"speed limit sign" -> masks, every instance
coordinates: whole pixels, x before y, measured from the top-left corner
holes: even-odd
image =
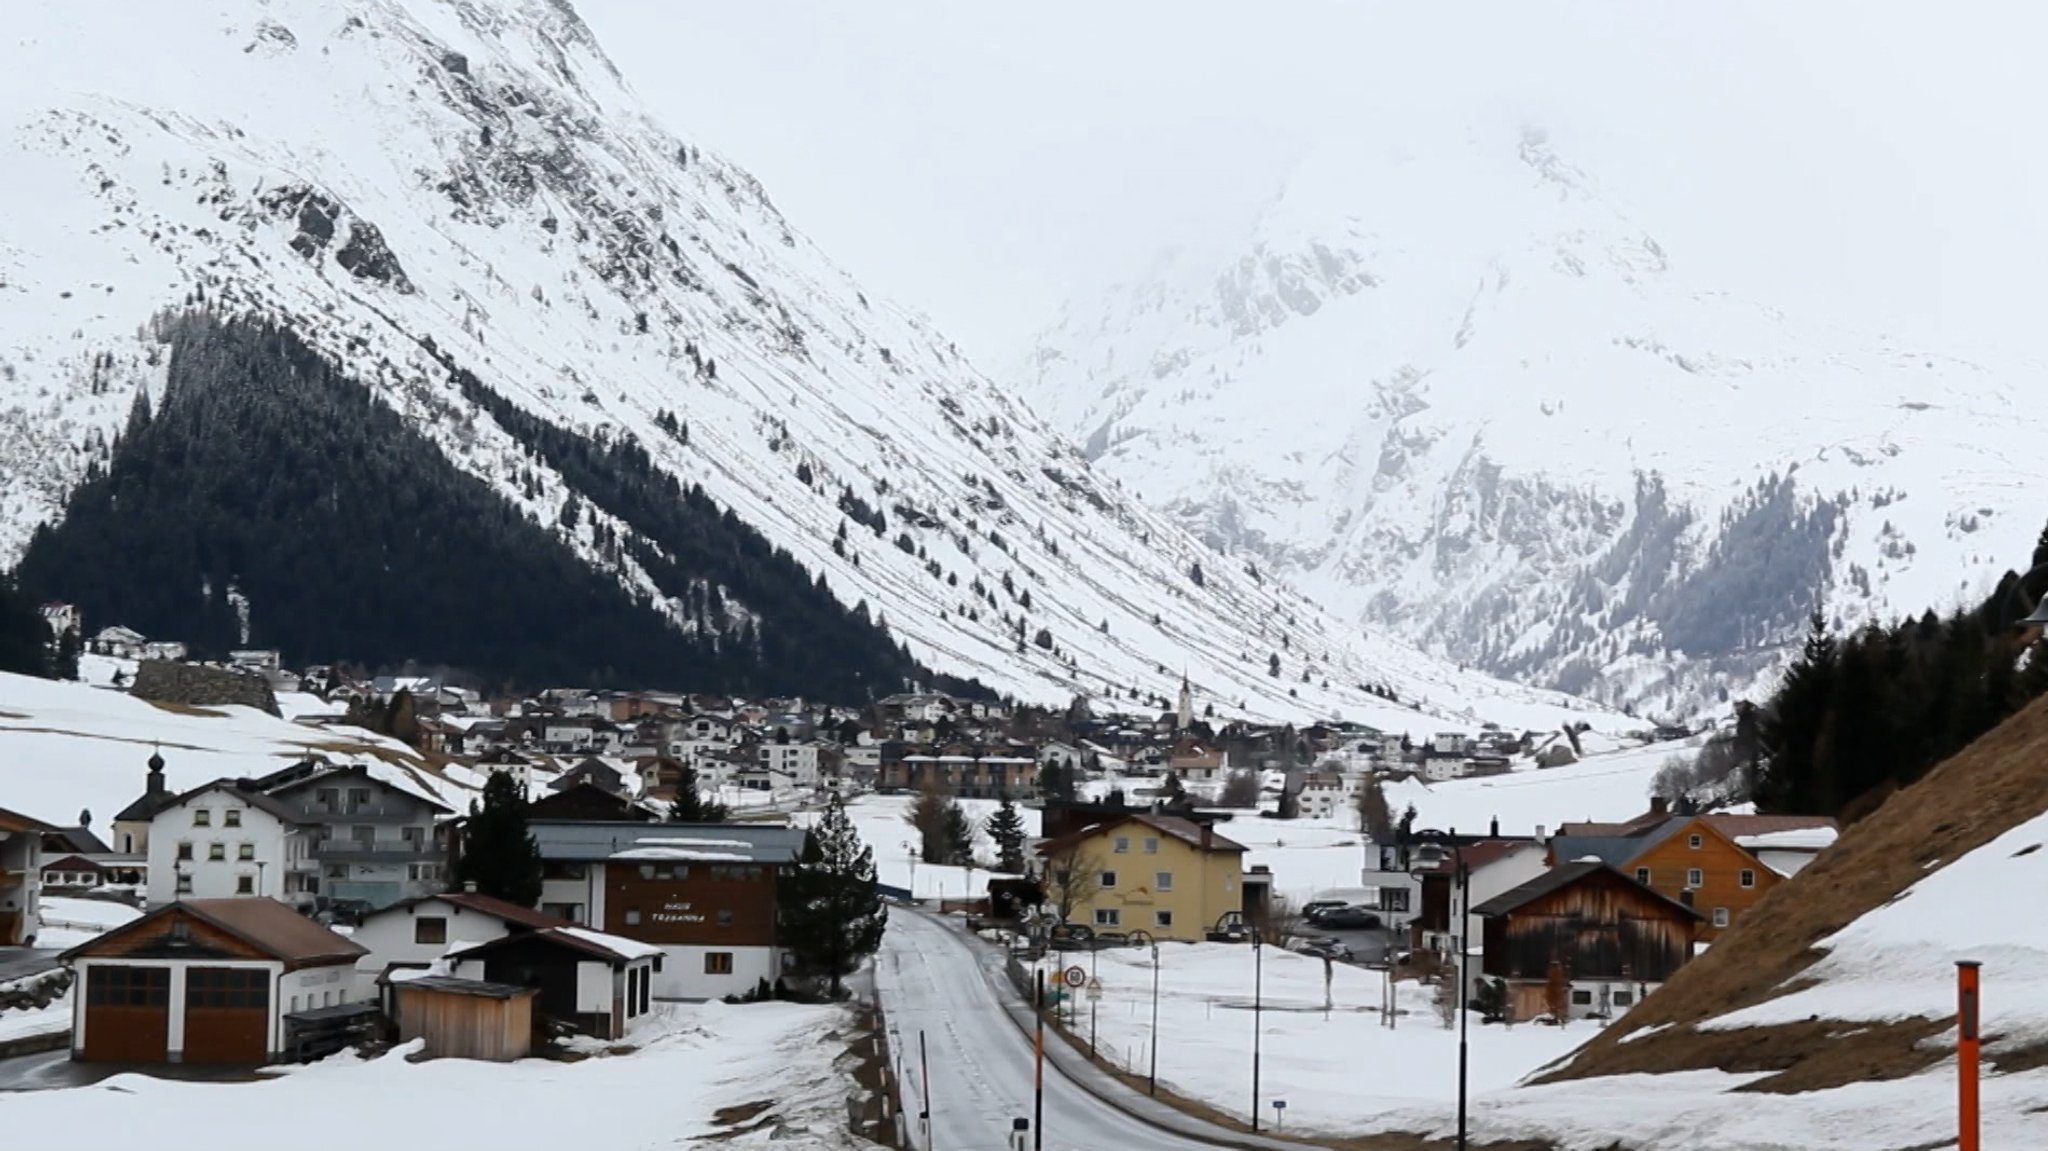
[[[1077,965],[1065,970],[1062,974],[1062,981],[1070,988],[1079,988],[1085,985],[1087,981],[1087,973],[1084,968]]]

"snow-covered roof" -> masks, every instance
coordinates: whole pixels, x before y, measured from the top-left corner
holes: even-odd
[[[1840,835],[1838,829],[1830,827],[1813,827],[1736,837],[1736,844],[1752,851],[1768,850],[1821,851],[1832,845]]]
[[[563,927],[552,929],[559,933],[611,951],[628,960],[657,957],[665,954],[661,947],[615,935],[579,927]]]

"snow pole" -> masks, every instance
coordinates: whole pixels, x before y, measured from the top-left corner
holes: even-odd
[[[1959,1151],[1980,1151],[1979,1084],[1980,1037],[1979,1028],[1979,1000],[1980,962],[1965,960],[1957,962],[1958,987]]]

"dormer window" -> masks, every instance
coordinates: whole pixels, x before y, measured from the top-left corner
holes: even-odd
[[[195,808],[192,815],[194,827],[203,827],[211,825],[211,810],[206,808]]]

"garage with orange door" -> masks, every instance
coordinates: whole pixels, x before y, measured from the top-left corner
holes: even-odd
[[[293,1017],[286,1010],[348,1002],[355,962],[366,950],[275,899],[255,898],[196,900],[170,904],[65,953],[85,993],[74,998],[73,1059],[101,1062],[260,1065],[278,1058]]]

